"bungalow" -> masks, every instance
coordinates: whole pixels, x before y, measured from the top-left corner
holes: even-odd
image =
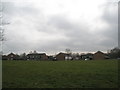
[[[60,52],[60,53],[56,55],[56,60],[72,60],[72,56],[69,54],[64,53]]]
[[[103,52],[99,51],[98,50],[95,54],[94,52],[93,59],[96,60],[101,60],[105,59],[105,55],[106,56]]]
[[[60,51],[60,53],[56,55],[56,60],[65,60],[66,53],[65,55],[65,53],[61,53]]]
[[[46,54],[44,53],[39,53],[41,54],[37,53],[32,53],[27,55],[27,60],[48,60],[48,58]]]

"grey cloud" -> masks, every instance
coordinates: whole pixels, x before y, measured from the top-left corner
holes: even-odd
[[[27,14],[31,14],[29,15],[34,14],[38,14],[38,9],[36,8],[31,7],[32,5],[33,4],[29,2],[29,4],[25,6],[19,7],[21,6],[17,6],[14,2],[3,2],[2,7],[3,5],[3,12],[9,16],[10,15],[11,16],[13,15],[16,16],[14,15],[22,13]],[[39,9],[40,11],[40,8]]]
[[[104,20],[109,23],[113,24],[117,24],[118,22],[117,23],[118,17],[117,18],[118,14],[118,5],[117,4],[119,3],[108,3],[110,2],[106,3],[103,7],[103,12],[104,12],[102,17],[103,19]]]
[[[56,15],[56,16],[49,17],[51,18],[49,19],[48,24],[49,24],[53,25],[59,29],[60,29],[63,30],[61,29],[65,30],[69,30],[73,28],[73,27],[72,23],[68,20],[66,20],[68,19],[63,16]]]
[[[67,18],[63,17],[65,16],[58,16],[60,15],[51,17],[48,23],[52,25],[56,28],[58,29],[58,34],[60,32],[64,32],[67,37],[71,37],[71,36],[80,37],[84,37],[89,34],[91,34],[89,32],[89,28],[87,27],[89,27],[87,23],[83,25],[83,23],[84,21],[78,23],[74,22],[73,22]],[[72,37],[73,38],[75,37]]]
[[[103,15],[98,19],[101,19],[109,25],[108,29],[102,28],[101,31],[98,27],[98,31],[94,32],[96,33],[90,31],[91,27],[86,21],[80,21],[78,20],[77,22],[73,21],[67,17],[60,15],[52,15],[48,17],[45,16],[41,9],[39,10],[28,5],[28,6],[21,7],[17,6],[13,3],[5,3],[5,6],[8,8],[5,10],[5,14],[12,20],[15,18],[19,20],[18,21],[12,21],[13,23],[9,26],[8,27],[8,31],[6,31],[6,38],[8,38],[8,39],[4,44],[4,51],[7,52],[12,51],[17,52],[21,52],[33,50],[37,50],[41,52],[45,52],[48,53],[50,52],[55,53],[60,51],[64,51],[66,48],[70,48],[73,51],[82,52],[86,51],[87,52],[91,52],[99,50],[101,50],[105,51],[110,48],[115,46],[117,41],[117,24],[116,20],[118,19],[116,17],[118,13],[108,9],[114,6],[105,6],[102,12],[103,12]],[[30,36],[34,38],[34,35],[31,33],[34,31],[38,33],[44,33],[50,36],[45,36],[43,37],[42,41],[41,39],[36,41],[31,41],[27,35],[22,32],[26,31],[28,35],[32,35]],[[55,36],[57,36],[49,40],[43,38],[45,37],[50,38],[48,37]],[[16,31],[17,29],[18,27],[18,30],[23,29],[20,31]],[[58,34],[61,37],[59,38],[57,37]],[[63,38],[64,36],[65,38],[65,39]],[[29,30],[29,34],[28,32]]]
[[[109,27],[105,30],[102,32],[100,33],[103,35],[105,35],[103,36],[109,39],[107,39],[101,43],[104,43],[101,45],[105,45],[107,48],[107,46],[112,47],[110,46],[116,47],[118,44],[118,14],[117,7],[118,9],[117,4],[116,2],[116,6],[114,3],[110,3],[106,4],[106,6],[104,7],[103,16],[102,14],[102,19],[107,23]]]
[[[53,16],[50,21],[50,23],[54,25],[57,28],[62,31],[64,31],[65,35],[68,37],[69,37],[70,40],[67,45],[71,47],[72,48],[78,47],[79,49],[84,50],[82,49],[83,47],[85,51],[85,47],[87,48],[86,50],[87,52],[87,49],[91,51],[94,50],[94,51],[98,49],[105,50],[107,50],[109,48],[114,47],[116,46],[118,41],[117,40],[117,13],[116,6],[111,3],[112,4],[107,4],[104,6],[103,13],[102,17],[99,18],[101,19],[109,25],[107,29],[103,28],[101,30],[98,28],[96,28],[100,31],[95,33],[89,32],[90,27],[87,23],[83,24],[84,23],[75,24],[75,22],[70,21],[67,19],[63,17],[57,16]],[[103,38],[102,40],[100,39]],[[84,22],[83,20],[82,22]],[[115,9],[112,9],[113,8]]]
[[[69,38],[69,40],[63,43],[62,43],[66,48],[70,48],[76,51],[89,51],[87,50],[91,51],[95,49],[94,48],[93,43],[96,44],[96,43],[92,41],[94,41],[96,36],[97,35],[94,35],[90,32],[89,27],[90,27],[87,23],[83,21],[78,24],[78,23],[73,22],[66,18],[62,16],[57,15],[59,16],[54,16],[51,18],[50,19],[49,23],[58,29],[58,33],[60,32],[64,32],[65,35],[67,35],[65,36]],[[82,24],[85,23],[84,25]]]

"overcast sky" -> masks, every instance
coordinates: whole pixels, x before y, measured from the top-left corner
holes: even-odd
[[[54,54],[59,52],[62,51],[64,52],[66,48],[68,48],[75,52],[81,53],[82,52],[95,52],[99,50],[106,52],[108,49],[112,49],[118,45],[118,10],[118,0],[25,0],[3,0],[4,1],[3,3],[4,21],[11,23],[8,25],[4,26],[5,30],[5,37],[6,39],[3,44],[3,52],[6,53],[14,52],[19,54],[24,52],[28,53],[31,51],[35,50],[39,52],[45,52],[48,54]]]

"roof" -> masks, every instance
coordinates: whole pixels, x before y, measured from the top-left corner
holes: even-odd
[[[98,50],[95,54],[99,53],[104,54],[103,52],[99,51]]]
[[[29,54],[26,56],[31,55],[47,55],[44,53],[31,53],[33,54]]]
[[[66,53],[63,53],[61,52],[56,55],[58,55],[62,54],[66,55]]]
[[[15,54],[11,52],[11,53],[7,55],[15,55]]]

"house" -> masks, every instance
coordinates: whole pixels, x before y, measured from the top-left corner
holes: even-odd
[[[44,53],[32,53],[27,55],[27,60],[48,60],[48,58],[46,54]]]
[[[56,60],[65,60],[66,54],[61,52],[60,53],[56,55]]]
[[[95,54],[94,52],[93,59],[96,60],[101,60],[105,59],[105,55],[106,56],[103,52],[99,51],[98,50]]]
[[[56,55],[56,60],[72,60],[72,56],[69,54],[64,53],[60,52],[60,53]]]
[[[7,60],[19,60],[19,55],[12,53],[11,53],[7,55]]]
[[[40,56],[41,56],[41,60],[48,60],[48,58],[46,54],[45,53],[41,53]]]

